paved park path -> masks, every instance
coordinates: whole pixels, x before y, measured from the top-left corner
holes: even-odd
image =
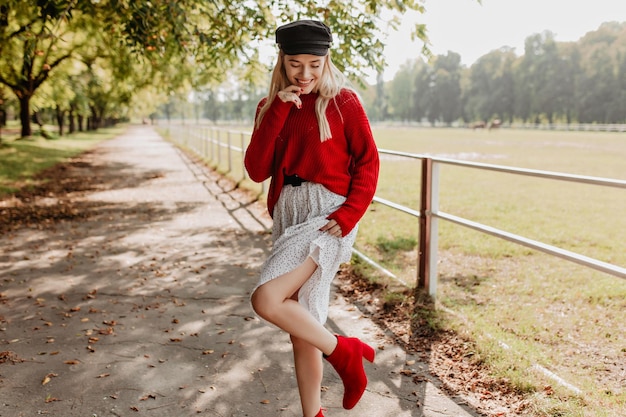
[[[94,185],[75,197],[75,208],[90,215],[42,227],[21,228],[0,238],[0,417],[48,415],[58,417],[150,416],[163,417],[206,416],[301,417],[288,336],[254,318],[248,300],[259,268],[268,253],[270,220],[258,203],[249,201],[226,181],[182,153],[147,126],[131,126],[126,133],[99,146],[70,167],[69,174]],[[377,362],[365,365],[371,382],[361,402],[351,412],[341,409],[342,383],[329,365],[325,372],[323,399],[329,417],[476,416],[440,392],[431,377],[415,382],[411,375],[428,372],[428,366],[397,347],[389,336],[344,299],[336,295],[332,301],[328,326],[334,332],[359,336],[377,348]]]

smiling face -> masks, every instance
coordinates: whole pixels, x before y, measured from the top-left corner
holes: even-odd
[[[286,75],[290,83],[303,89],[303,94],[308,94],[315,90],[319,80],[322,75],[325,62],[327,56],[321,56],[305,54],[299,55],[283,55],[283,62]]]

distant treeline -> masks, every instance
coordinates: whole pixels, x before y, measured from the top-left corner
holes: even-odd
[[[388,120],[452,124],[489,122],[497,119],[503,122],[540,123],[626,123],[626,23],[611,22],[602,24],[597,30],[588,33],[576,42],[557,42],[551,31],[533,35],[526,38],[524,55],[518,57],[511,48],[504,47],[482,56],[469,68],[461,65],[461,56],[454,52],[434,57],[428,62],[420,58],[410,60],[398,71],[393,80],[373,86],[363,92],[370,117],[374,120]]]

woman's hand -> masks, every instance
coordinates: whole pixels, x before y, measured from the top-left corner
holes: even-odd
[[[337,237],[342,237],[342,231],[340,225],[333,219],[331,219],[326,225],[319,229],[323,232],[327,232],[331,235]]]
[[[294,85],[291,85],[282,90],[277,93],[278,98],[285,103],[290,102],[294,103],[299,110],[302,106],[302,103],[299,97],[303,90],[299,87]]]

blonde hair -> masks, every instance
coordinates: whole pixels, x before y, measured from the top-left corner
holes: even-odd
[[[322,74],[314,91],[318,93],[315,105],[316,116],[317,116],[320,135],[320,139],[322,142],[331,138],[332,134],[328,120],[326,116],[326,111],[330,100],[334,100],[341,90],[345,88],[351,89],[347,79],[341,71],[332,63],[329,51],[326,57]],[[255,124],[255,129],[259,127],[262,120],[265,114],[277,96],[277,93],[287,87],[291,84],[287,77],[284,65],[284,53],[281,49],[273,70],[268,96],[266,101],[259,111]],[[335,102],[340,115],[341,116],[338,106]]]

